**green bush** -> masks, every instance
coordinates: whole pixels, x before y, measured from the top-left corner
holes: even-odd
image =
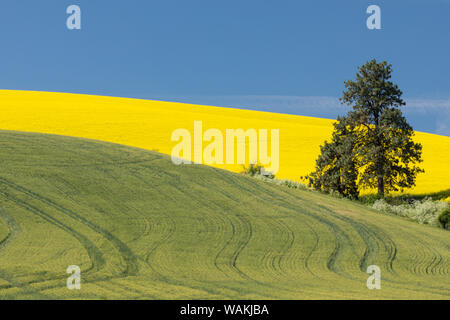
[[[293,189],[308,190],[307,186],[303,183],[287,179],[281,179],[283,180],[273,178],[269,178],[263,175],[254,175],[254,178],[270,183],[281,186],[284,186]]]
[[[263,166],[259,164],[251,164],[247,167],[243,166],[243,174],[248,175],[252,177],[257,176],[262,176],[269,179],[273,179],[276,177],[271,172],[265,171]]]
[[[438,220],[441,225],[444,229],[450,229],[450,208],[447,207],[447,208],[443,210],[441,214],[439,215]]]
[[[308,188],[302,183],[287,179],[280,180],[274,179],[274,182],[279,185],[285,186],[292,189],[298,189],[305,190]]]
[[[384,198],[377,194],[368,194],[366,195],[360,196],[359,201],[366,205],[372,206],[377,200],[383,199]]]
[[[415,198],[415,196],[407,195],[388,195],[384,197],[381,196],[377,194],[369,194],[361,196],[360,195],[359,201],[366,205],[372,206],[377,200],[383,199],[389,204],[394,206],[405,205],[411,205],[419,201],[430,198],[433,200],[440,200],[438,199],[434,199],[431,197],[419,197]]]

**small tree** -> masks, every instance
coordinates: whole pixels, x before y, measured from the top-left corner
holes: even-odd
[[[257,176],[263,176],[269,179],[274,179],[275,177],[275,175],[268,171],[265,171],[264,167],[261,165],[257,163],[250,163],[248,167],[247,168],[244,164],[242,173],[246,175],[248,175],[252,177]]]
[[[347,118],[338,118],[338,122],[334,124],[334,130],[331,142],[326,142],[321,148],[321,153],[319,157],[316,161],[316,170],[306,177],[309,181],[309,186],[321,191],[328,192],[336,192],[343,196],[357,199],[359,194],[357,185],[358,171],[358,166],[354,150],[355,150],[356,139],[355,130],[348,122]]]

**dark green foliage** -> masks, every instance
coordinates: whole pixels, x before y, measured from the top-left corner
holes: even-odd
[[[316,161],[316,171],[310,174],[307,178],[309,181],[309,185],[318,190],[330,193],[336,192],[343,196],[357,199],[359,194],[357,184],[358,170],[358,166],[354,152],[356,141],[356,137],[354,129],[351,125],[348,125],[346,118],[338,118],[338,122],[334,124],[334,130],[331,143],[327,142],[321,147],[321,153],[319,157]]]
[[[450,227],[450,208],[446,208],[448,209],[443,210],[443,212],[439,215],[438,220],[441,225],[444,229],[449,229]]]
[[[259,164],[251,164],[247,167],[243,166],[243,171],[242,173],[253,177],[254,176],[258,175],[263,176],[269,179],[273,179],[276,177],[271,172],[265,171],[263,166]]]
[[[450,197],[450,189],[439,191],[439,192],[424,194],[403,194],[389,195],[384,198],[388,204],[393,205],[411,204],[415,202],[415,201],[419,201],[424,200],[428,198],[435,201],[442,200]],[[368,205],[373,205],[374,202],[382,198],[376,194],[365,194],[367,195],[360,196],[359,199],[360,202]]]
[[[357,187],[372,188],[378,188],[378,197],[383,197],[391,191],[397,191],[414,186],[417,174],[424,171],[416,165],[421,162],[422,146],[413,142],[414,131],[398,108],[406,104],[401,98],[402,93],[398,86],[389,81],[393,67],[385,62],[378,63],[373,60],[360,67],[355,80],[345,81],[345,89],[341,102],[349,105],[353,108],[345,118],[340,118],[336,124],[331,144],[326,142],[316,163],[316,171],[309,176],[311,185],[317,189],[327,191],[335,191],[343,195],[353,197],[358,194]],[[343,176],[338,180],[339,174]]]

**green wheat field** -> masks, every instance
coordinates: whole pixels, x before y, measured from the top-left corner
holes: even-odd
[[[174,166],[169,157],[158,153],[114,144],[68,137],[0,131],[0,299],[450,299],[450,232],[376,212],[362,205],[313,192],[291,189],[222,170],[200,165]],[[366,285],[368,265],[378,265],[381,269],[381,290],[369,290]],[[69,290],[66,286],[68,265],[78,265],[81,270],[81,290]]]

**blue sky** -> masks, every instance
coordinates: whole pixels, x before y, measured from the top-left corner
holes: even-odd
[[[415,129],[450,136],[450,0],[329,1],[243,0],[238,1],[194,0],[189,1],[99,0],[70,1],[62,0],[1,0],[0,5],[0,88],[81,93],[199,103],[332,118],[348,111],[336,101],[342,92],[344,80],[353,78],[357,67],[373,57],[393,64],[395,81],[403,91],[408,104],[404,111]],[[82,30],[68,30],[66,26],[66,8],[73,4],[80,5],[82,12]],[[380,5],[382,15],[382,30],[368,30],[366,26],[366,8],[372,4]]]

